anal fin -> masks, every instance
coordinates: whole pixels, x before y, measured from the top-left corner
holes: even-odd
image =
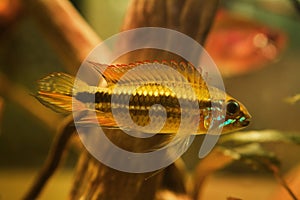
[[[119,129],[119,128],[116,122],[111,115],[112,114],[106,114],[101,112],[97,112],[96,110],[96,116],[93,114],[88,114],[84,117],[80,119],[81,120],[77,122],[77,124],[85,126],[95,126],[99,125],[104,128],[111,129]]]

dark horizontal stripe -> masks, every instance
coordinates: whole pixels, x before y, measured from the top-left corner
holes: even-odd
[[[127,103],[129,98],[129,106],[139,107],[140,106],[149,107],[155,104],[159,104],[165,107],[175,108],[179,108],[180,106],[179,102],[181,102],[182,106],[186,106],[187,107],[193,104],[192,100],[186,99],[179,99],[179,101],[176,97],[160,95],[161,96],[146,96],[137,94],[133,96],[134,95],[125,94],[121,94],[116,97],[117,102],[113,102],[113,103],[121,105],[123,105]],[[108,105],[105,103],[111,103],[111,94],[104,92],[96,92],[95,94],[87,92],[81,92],[76,94],[75,98],[80,101],[84,103],[94,103],[98,104],[102,103]],[[202,109],[206,109],[211,107],[211,102],[209,101],[198,101],[199,108]],[[221,107],[221,103],[217,103],[220,107],[216,108],[218,109],[222,108]]]
[[[77,93],[75,97],[78,101],[80,101],[84,103],[90,103],[95,102],[95,94],[87,92],[79,92],[81,93]]]
[[[84,92],[80,92],[76,94],[75,98],[80,101],[84,103],[106,103],[111,102],[111,95],[107,93],[103,92],[97,92],[94,94],[95,93]]]

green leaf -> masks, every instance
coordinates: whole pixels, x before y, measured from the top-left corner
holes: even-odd
[[[224,135],[220,137],[218,144],[222,146],[231,147],[232,147],[249,144],[252,143],[258,143],[277,142],[292,143],[300,145],[300,134],[298,133],[285,132],[274,130],[261,130],[259,131],[242,131]]]

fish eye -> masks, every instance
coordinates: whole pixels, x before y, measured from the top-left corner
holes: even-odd
[[[239,103],[234,100],[229,100],[227,103],[226,111],[229,115],[233,115],[240,111],[240,108]]]

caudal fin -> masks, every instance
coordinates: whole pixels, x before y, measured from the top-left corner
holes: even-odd
[[[56,112],[64,114],[70,114],[72,111],[72,101],[73,87],[75,79],[73,76],[63,73],[53,73],[38,81],[38,89],[36,93],[34,95],[42,104],[50,108]]]

